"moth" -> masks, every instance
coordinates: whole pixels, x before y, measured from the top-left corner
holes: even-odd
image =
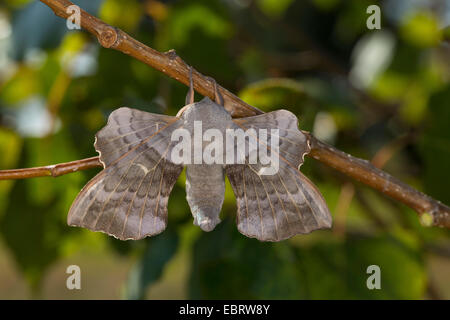
[[[212,231],[220,221],[219,215],[224,200],[225,176],[229,178],[237,203],[236,221],[238,230],[247,237],[256,238],[261,241],[280,241],[298,234],[305,234],[317,229],[331,228],[332,219],[324,198],[310,180],[299,171],[305,155],[311,150],[306,135],[299,129],[297,117],[289,111],[280,110],[246,118],[233,119],[223,106],[223,99],[214,82],[215,102],[206,97],[195,104],[191,68],[190,75],[190,86],[186,99],[186,104],[175,117],[145,112],[125,107],[117,109],[110,114],[107,125],[97,133],[94,145],[104,169],[85,185],[74,201],[68,214],[68,224],[103,232],[122,240],[132,239],[136,240],[161,233],[167,226],[168,211],[167,207],[169,195],[182,170],[186,166],[186,194],[195,224],[205,231]],[[220,163],[184,163],[175,160],[177,144],[172,135],[177,130],[182,129],[193,135],[196,126],[200,121],[204,129],[213,129],[225,136],[229,130],[266,130],[268,141],[277,140],[279,145],[271,149],[271,143],[261,143],[256,136],[226,148],[223,153],[234,151],[233,157],[235,161]],[[277,173],[265,174],[262,161],[251,161],[251,140],[278,158]],[[184,158],[192,160],[195,147],[183,151]],[[209,143],[201,141],[200,151],[204,151]]]

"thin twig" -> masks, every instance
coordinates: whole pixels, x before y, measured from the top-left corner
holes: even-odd
[[[102,167],[98,156],[90,158],[64,163],[39,167],[20,169],[4,170],[0,170],[0,180],[22,179],[38,177],[43,177],[47,176],[56,177],[66,174],[96,167]]]
[[[420,214],[427,213],[433,218],[430,224],[450,228],[450,208],[411,187],[372,165],[368,161],[356,158],[320,141],[307,132],[311,149],[309,156],[371,187],[392,198],[401,202],[415,210]],[[103,47],[115,49],[133,57],[174,79],[186,85],[189,84],[188,76],[189,66],[172,50],[166,53],[161,53],[137,41],[121,30],[113,27],[81,9],[81,26],[97,37],[98,41]],[[95,157],[54,166],[28,169],[10,170],[0,172],[0,179],[13,179],[43,176],[56,176],[71,172],[99,166],[98,159]],[[224,97],[226,110],[234,117],[243,117],[262,114],[262,111],[247,104],[226,89],[218,87]],[[195,70],[193,74],[195,88],[200,94],[214,98],[213,82]],[[40,0],[53,10],[55,14],[63,18],[69,18],[66,8],[74,3],[66,0]]]

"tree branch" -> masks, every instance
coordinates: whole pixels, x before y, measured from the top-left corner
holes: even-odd
[[[103,47],[117,50],[145,63],[153,68],[186,85],[189,86],[189,67],[176,53],[174,49],[164,53],[159,52],[151,48],[136,40],[120,29],[111,26],[80,8],[81,16],[81,26],[96,37],[98,41]],[[260,114],[263,112],[247,104],[223,87],[218,86],[219,91],[223,95],[225,102],[225,108],[234,118]],[[207,96],[214,100],[214,82],[197,71],[193,70],[194,89],[203,96]],[[57,16],[67,19],[71,14],[66,11],[73,3],[67,0],[40,0],[45,4],[50,7]]]
[[[420,214],[426,213],[431,215],[433,225],[442,226],[450,228],[450,208],[438,201],[404,183],[391,175],[377,168],[368,161],[354,157],[320,141],[308,133],[311,148],[311,152],[307,155],[353,178],[410,207]]]
[[[307,132],[311,149],[309,156],[375,189],[388,196],[405,204],[421,214],[428,213],[432,219],[430,224],[450,228],[450,208],[404,183],[385,172],[375,167],[367,161],[356,158],[320,141]],[[94,35],[103,47],[117,50],[138,59],[151,67],[184,84],[189,86],[189,66],[172,50],[166,53],[161,53],[137,41],[121,30],[113,27],[81,9],[81,26]],[[0,171],[0,179],[17,179],[42,176],[57,176],[67,173],[101,166],[97,156],[92,158],[51,166],[27,169],[10,170]],[[235,118],[262,114],[262,111],[249,105],[227,90],[219,86],[220,91],[224,97],[226,110]],[[201,94],[214,99],[213,81],[207,77],[194,70],[193,74],[195,90]],[[69,18],[66,8],[73,4],[66,0],[39,0],[51,8],[55,14],[63,18]]]

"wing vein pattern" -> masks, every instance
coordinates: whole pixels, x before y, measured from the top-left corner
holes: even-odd
[[[172,131],[183,126],[183,121],[176,117],[154,114],[128,108],[119,108],[111,113],[108,120],[108,124],[96,134],[95,148],[99,153],[104,169],[91,180],[81,191],[73,203],[68,216],[68,225],[79,226],[95,231],[101,231],[122,240],[139,239],[157,234],[163,231],[167,225],[167,205],[169,195],[178,177],[183,169],[183,165],[174,163],[171,159],[172,142],[170,138]]]
[[[259,148],[263,147],[276,156],[279,164],[276,174],[263,175],[264,167],[261,163],[249,163],[248,147],[250,142],[245,140],[245,164],[225,164],[225,172],[230,182],[237,200],[238,214],[237,225],[240,232],[247,236],[256,238],[262,241],[278,241],[286,239],[298,234],[305,234],[317,229],[327,228],[331,227],[331,216],[324,199],[314,184],[298,170],[303,162],[303,156],[309,152],[309,147],[306,136],[298,128],[298,121],[296,116],[284,109],[252,117],[232,120],[236,129],[266,129],[268,141],[261,141],[255,136]],[[277,147],[271,148],[270,140],[275,136],[279,139]],[[246,188],[250,180],[255,188]],[[262,226],[260,230],[255,226]]]

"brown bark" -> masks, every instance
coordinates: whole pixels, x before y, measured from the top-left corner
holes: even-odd
[[[88,169],[96,167],[102,167],[98,156],[90,158],[52,165],[31,168],[19,169],[4,170],[0,170],[0,180],[23,179],[29,178],[50,176],[55,177],[70,173]]]

